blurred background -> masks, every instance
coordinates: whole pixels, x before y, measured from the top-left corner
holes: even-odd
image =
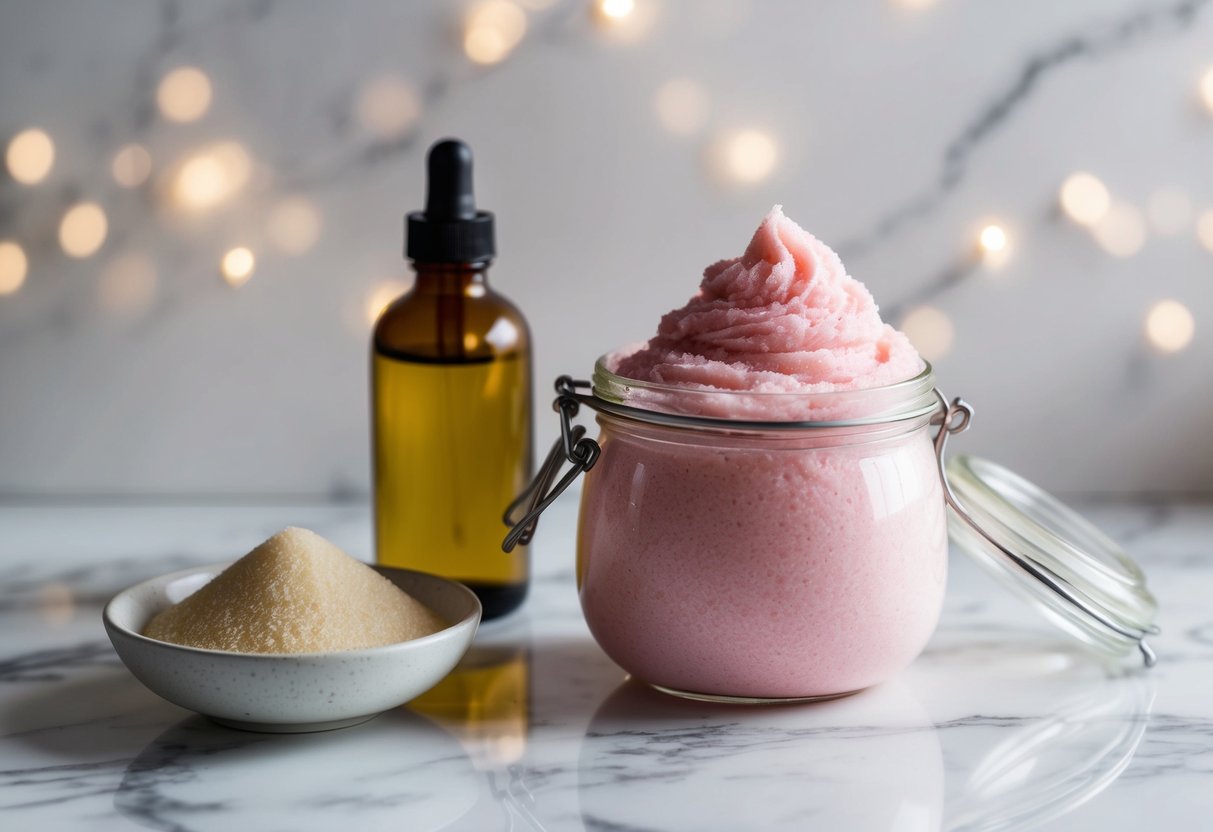
[[[330,3],[7,0],[0,4],[0,492],[11,499],[86,496],[359,499],[369,491],[367,377],[369,331],[377,313],[411,278],[401,254],[403,213],[422,206],[424,152],[433,139],[456,134],[474,146],[479,204],[497,213],[499,257],[490,277],[530,317],[536,341],[536,447],[545,449],[557,431],[549,384],[558,373],[588,376],[596,355],[651,335],[661,314],[693,294],[704,265],[739,253],[773,203],[833,247],[936,368],[944,390],[977,406],[974,428],[954,447],[994,457],[1057,492],[1213,494],[1213,3],[1206,0],[861,0],[846,3],[791,0],[516,0]]]

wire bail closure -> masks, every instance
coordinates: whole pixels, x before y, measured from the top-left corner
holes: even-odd
[[[585,436],[586,427],[571,423],[578,413],[583,400],[577,393],[578,388],[591,389],[590,381],[574,380],[571,376],[563,375],[556,379],[555,388],[558,395],[552,406],[560,415],[561,435],[552,446],[537,474],[526,488],[504,511],[503,521],[510,529],[502,544],[503,551],[509,553],[519,544],[527,545],[533,537],[540,516],[573,482],[580,474],[591,469],[601,455],[601,448],[596,441]],[[573,465],[552,488],[557,474],[566,461]],[[527,512],[519,519],[514,521],[513,515],[525,503]]]

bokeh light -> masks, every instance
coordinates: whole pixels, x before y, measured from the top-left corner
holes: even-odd
[[[1153,347],[1164,353],[1173,353],[1183,350],[1192,340],[1195,330],[1194,318],[1188,308],[1180,302],[1167,298],[1152,305],[1146,316],[1145,331],[1147,339]]]
[[[1145,220],[1140,210],[1131,204],[1122,200],[1113,200],[1107,212],[1092,228],[1093,236],[1101,247],[1108,253],[1116,257],[1123,258],[1131,257],[1139,252],[1146,242],[1147,232]]]
[[[239,287],[246,283],[252,275],[255,269],[255,256],[249,248],[241,246],[230,249],[226,252],[221,261],[221,274],[224,280],[232,287]]]
[[[608,20],[621,20],[632,14],[635,10],[635,4],[634,0],[597,0],[595,7],[598,13],[604,18]]]
[[[209,109],[212,98],[212,87],[208,76],[201,70],[195,67],[184,66],[172,70],[163,77],[157,89],[157,104],[163,116],[171,121],[183,123],[195,121],[203,116]]]
[[[132,143],[121,148],[114,156],[111,166],[111,172],[114,179],[122,187],[135,188],[147,181],[152,169],[152,159],[147,149],[141,145]]]
[[[1199,88],[1200,95],[1204,105],[1213,114],[1213,65],[1204,72],[1200,81]]]
[[[368,82],[360,89],[355,102],[355,116],[366,131],[377,138],[384,140],[395,139],[408,133],[420,118],[422,107],[421,96],[414,85],[404,78],[394,75],[384,75]]]
[[[247,152],[241,145],[233,141],[219,143],[187,158],[177,171],[172,188],[174,200],[178,205],[191,210],[205,210],[223,203],[243,188],[251,175],[252,161]]]
[[[1196,231],[1198,241],[1208,252],[1213,253],[1213,209],[1202,212],[1197,222]]]
[[[22,247],[14,241],[5,240],[0,242],[0,295],[6,295],[14,293],[19,290],[25,281],[28,269],[28,260]]]
[[[1191,226],[1193,215],[1193,207],[1190,197],[1182,190],[1174,188],[1160,188],[1149,195],[1146,209],[1152,230],[1161,235],[1176,235],[1182,233]]]
[[[954,328],[950,317],[940,309],[930,306],[919,306],[906,313],[899,326],[925,360],[935,362],[946,356],[951,350],[954,340]]]
[[[1009,242],[1006,230],[998,224],[988,224],[981,229],[978,238],[978,245],[983,252],[993,254],[1001,253],[1006,250]]]
[[[266,232],[271,242],[280,252],[290,255],[299,255],[311,249],[319,238],[322,225],[321,213],[314,203],[304,197],[290,197],[279,202],[272,208],[267,219]]]
[[[46,132],[37,128],[30,128],[17,133],[9,142],[6,154],[6,165],[10,174],[15,181],[27,185],[34,185],[45,179],[53,166],[55,155],[54,143]]]
[[[407,290],[407,284],[401,281],[387,281],[375,287],[368,296],[365,306],[366,320],[373,326],[387,306]]]
[[[654,94],[653,105],[660,122],[670,133],[681,136],[691,136],[699,132],[706,124],[710,108],[709,97],[705,88],[697,82],[687,78],[674,78],[662,84]]]
[[[778,159],[778,148],[773,138],[768,134],[757,129],[743,129],[725,138],[722,147],[722,157],[723,171],[727,178],[742,184],[754,184],[767,178],[774,172]]]
[[[1099,221],[1107,213],[1111,200],[1108,189],[1098,178],[1088,172],[1076,172],[1065,179],[1059,193],[1059,201],[1063,211],[1069,218],[1080,225],[1089,226]]]
[[[485,0],[470,9],[465,20],[463,46],[467,57],[475,63],[485,65],[495,64],[505,59],[521,41],[525,34],[527,26],[526,13],[514,3],[507,0]]]
[[[1000,221],[987,221],[982,224],[977,234],[976,246],[981,265],[988,270],[995,271],[999,270],[1009,261],[1012,251],[1011,236],[1006,226]]]
[[[59,241],[65,253],[74,258],[87,258],[96,253],[104,243],[109,228],[105,211],[97,204],[90,201],[73,205],[64,215],[59,226]]]
[[[147,254],[132,251],[123,254],[111,260],[102,271],[98,287],[98,299],[103,310],[114,316],[132,318],[141,315],[150,308],[155,297],[158,279],[155,263]]]

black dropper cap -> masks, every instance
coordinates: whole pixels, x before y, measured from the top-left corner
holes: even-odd
[[[444,139],[434,144],[429,151],[427,161],[427,198],[425,212],[412,212],[407,215],[405,253],[408,258],[418,262],[441,263],[474,263],[489,260],[495,255],[494,218],[491,212],[476,210],[472,174],[473,159],[471,149],[459,139]]]

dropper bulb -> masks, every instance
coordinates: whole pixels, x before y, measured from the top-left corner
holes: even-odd
[[[476,214],[472,169],[473,159],[470,147],[457,139],[445,139],[433,145],[428,154],[428,171],[426,217],[432,221],[472,219]]]
[[[429,263],[486,263],[495,256],[494,219],[492,212],[477,209],[473,189],[473,157],[470,147],[458,139],[446,138],[431,146],[427,158],[427,189],[425,210],[411,212],[406,216],[405,255],[414,262]]]

